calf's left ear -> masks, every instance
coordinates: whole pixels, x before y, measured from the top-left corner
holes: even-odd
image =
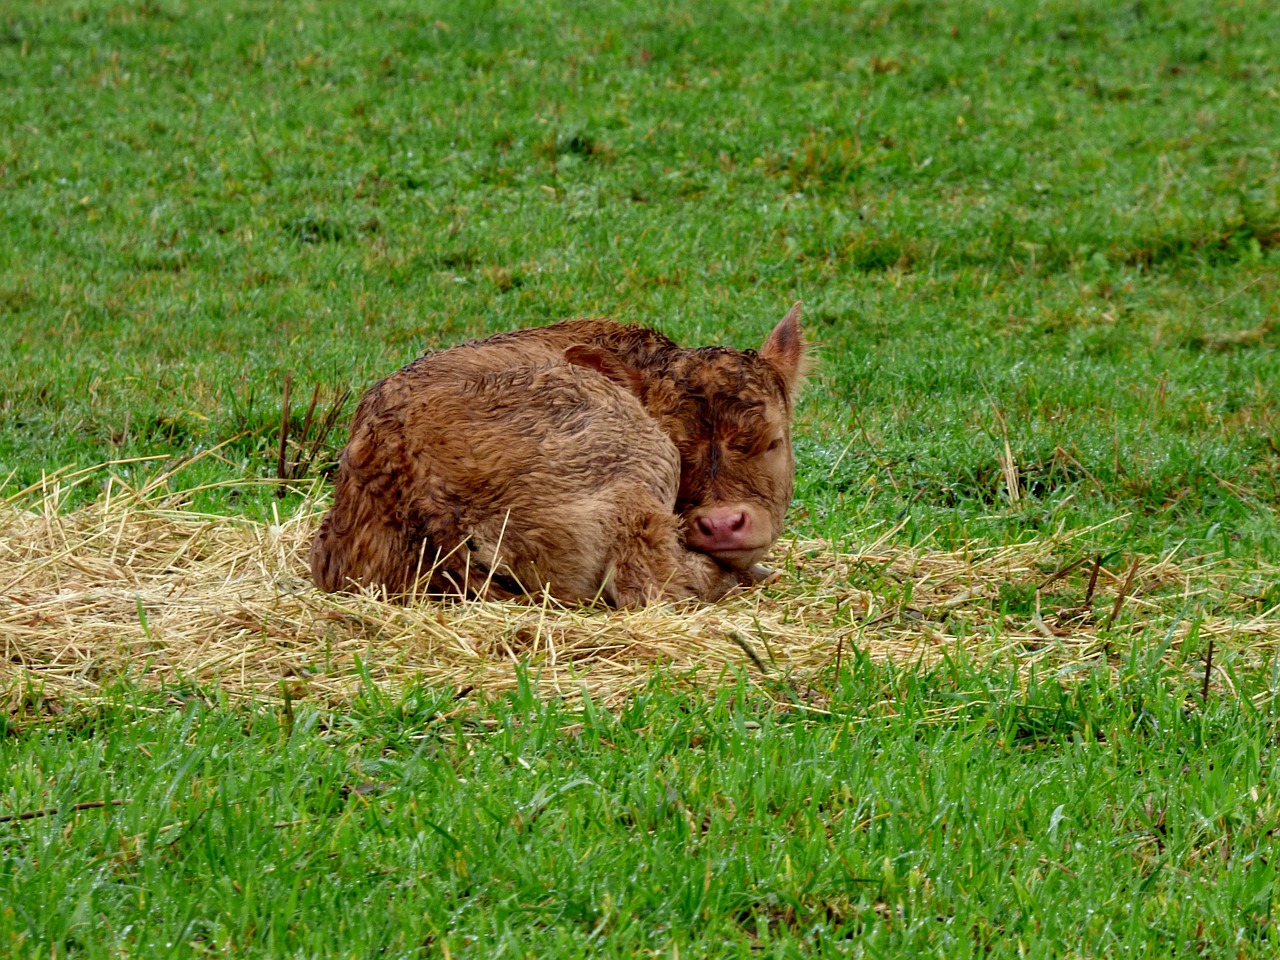
[[[803,380],[806,370],[806,350],[800,327],[802,304],[797,300],[782,321],[772,331],[759,352],[760,356],[774,366],[783,377],[789,397],[794,397]]]

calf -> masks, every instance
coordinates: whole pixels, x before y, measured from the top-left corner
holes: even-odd
[[[417,589],[499,598],[546,590],[562,601],[601,599],[621,607],[664,597],[716,599],[737,583],[752,582],[753,566],[776,540],[791,496],[794,469],[788,428],[805,356],[797,303],[757,353],[720,348],[682,349],[658,332],[602,320],[576,320],[491,337],[424,356],[371,388],[358,407],[338,472],[333,506],[322,522],[311,552],[312,577],[323,590],[378,584],[398,596]]]

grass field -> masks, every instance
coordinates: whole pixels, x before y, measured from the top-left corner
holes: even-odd
[[[239,956],[1276,956],[1280,501],[1280,8],[1263,1],[608,4],[0,1],[0,699],[0,951],[16,957]],[[339,607],[289,586],[355,400],[369,383],[428,349],[475,335],[582,314],[656,325],[682,342],[754,347],[797,297],[820,360],[798,411],[798,486],[782,583],[714,610],[644,622],[571,611],[561,631],[674,648],[683,616],[743,649],[620,670],[508,648],[483,666],[484,683],[434,668],[435,647],[389,654],[435,623],[474,645],[455,611]],[[175,666],[164,639],[182,633],[183,601],[192,603],[187,633],[243,620],[239,669]],[[216,548],[265,573],[234,610],[191,597]],[[289,382],[293,477],[275,482],[285,382]],[[295,644],[246,679],[251,645],[280,650]],[[311,642],[327,666],[281,672]],[[486,612],[504,643],[524,613]]]

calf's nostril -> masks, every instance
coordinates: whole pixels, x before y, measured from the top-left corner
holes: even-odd
[[[700,533],[709,537],[714,535],[714,528],[713,524],[708,517],[699,517],[695,523]]]
[[[739,533],[744,531],[747,525],[747,519],[746,514],[740,512],[729,518],[729,522],[730,530],[735,533]]]

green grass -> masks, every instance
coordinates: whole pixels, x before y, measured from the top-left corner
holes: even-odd
[[[1280,222],[1280,14],[1272,4],[902,4],[604,5],[577,12],[555,5],[314,4],[294,9],[242,4],[9,4],[2,14],[0,125],[0,307],[8,334],[0,348],[0,455],[11,490],[58,466],[231,442],[217,477],[270,475],[285,371],[306,400],[312,386],[363,388],[426,349],[477,334],[586,312],[655,324],[684,341],[757,345],[794,296],[804,298],[823,364],[802,411],[799,525],[841,540],[873,523],[909,515],[908,536],[1016,538],[1030,531],[1131,515],[1119,529],[1145,547],[1277,552],[1279,416],[1275,351]],[[1003,420],[1027,497],[1010,505],[998,467]],[[1251,330],[1258,336],[1233,346],[1221,334]]]
[[[811,951],[830,956],[1273,956],[1280,945],[1272,905],[1276,891],[1275,715],[1256,711],[1249,696],[1275,696],[1275,681],[1249,680],[1236,697],[1200,702],[1197,694],[1135,660],[1133,674],[1115,688],[1108,672],[1083,677],[1069,689],[953,663],[927,674],[856,662],[840,676],[834,713],[777,712],[763,694],[730,676],[697,693],[658,677],[622,711],[569,710],[526,685],[499,701],[460,710],[450,696],[414,689],[395,699],[375,693],[341,712],[243,710],[194,698],[181,710],[129,694],[120,703],[0,742],[7,810],[60,806],[58,814],[0,827],[0,940],[14,957],[139,955],[376,956],[795,956]],[[64,812],[87,798],[122,802],[108,808]]]
[[[591,313],[656,325],[683,342],[756,346],[794,298],[802,298],[821,362],[799,411],[796,532],[852,545],[905,520],[899,539],[948,545],[973,537],[1004,543],[1106,523],[1088,537],[1098,551],[1228,555],[1243,566],[1280,555],[1280,7],[1261,1],[629,4],[120,2],[0,3],[0,497],[67,465],[223,448],[182,473],[211,511],[266,513],[273,498],[247,481],[273,477],[283,383],[291,371],[295,433],[311,393],[362,389],[426,349],[500,329]],[[1274,679],[1242,667],[1237,697],[1199,696],[1138,658],[1118,689],[1091,675],[1018,682],[965,665],[932,674],[858,664],[826,682],[831,719],[781,712],[746,686],[697,693],[661,680],[623,712],[573,711],[528,693],[439,720],[443,694],[415,690],[321,715],[300,703],[290,731],[274,710],[195,702],[179,712],[140,692],[39,723],[16,708],[0,750],[0,813],[61,806],[64,813],[0,827],[0,950],[31,957],[189,954],[193,948],[251,955],[583,955],[794,955],[1273,956]],[[998,463],[1007,443],[1022,478],[1015,502]],[[129,803],[70,815],[65,805],[107,797]]]

